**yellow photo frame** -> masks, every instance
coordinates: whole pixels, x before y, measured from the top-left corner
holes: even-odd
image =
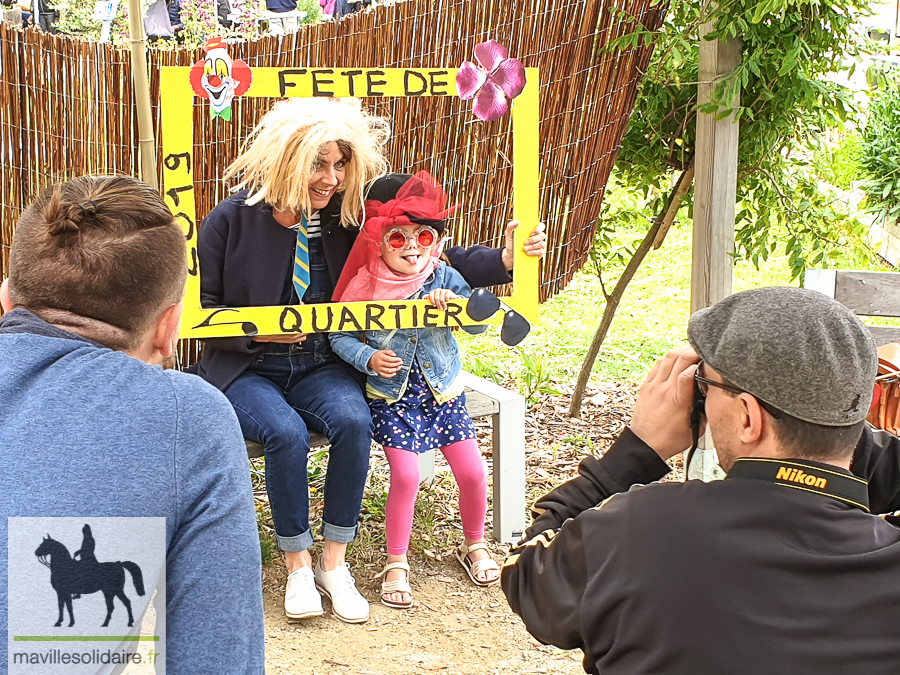
[[[162,67],[161,72],[161,97],[164,199],[184,229],[188,255],[188,272],[181,332],[181,338],[203,338],[319,332],[468,325],[500,322],[502,312],[481,323],[471,320],[465,312],[466,300],[451,301],[448,311],[439,311],[424,300],[341,303],[306,305],[214,308],[204,309],[200,302],[200,275],[197,249],[198,229],[193,180],[193,109],[195,94],[189,81],[191,67]],[[455,69],[348,68],[254,68],[251,88],[243,96],[277,98],[292,97],[457,96]],[[539,259],[525,255],[522,245],[539,221],[539,69],[526,67],[526,87],[511,103],[513,131],[513,218],[522,222],[515,235],[513,294],[500,299],[534,325],[538,317]]]

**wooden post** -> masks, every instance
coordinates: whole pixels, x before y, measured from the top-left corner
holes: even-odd
[[[895,20],[893,33],[892,38],[892,43],[897,43],[898,41],[897,33],[898,29],[898,25],[900,25],[900,0],[897,0],[895,7]]]
[[[716,121],[714,115],[698,113],[695,170],[692,267],[691,290],[691,312],[710,306],[732,293],[732,253],[734,249],[734,231],[739,125],[730,117]],[[701,29],[699,64],[698,102],[702,104],[708,102],[716,82],[731,72],[740,62],[742,41],[738,38],[726,43],[718,40],[709,41],[702,39],[713,27],[706,23]],[[738,106],[739,98],[733,104]]]
[[[141,171],[141,180],[154,189],[158,189],[156,158],[151,105],[150,88],[146,56],[141,4],[140,0],[128,0],[130,42],[135,101],[138,114],[138,125]]]
[[[734,230],[739,126],[731,116],[717,121],[714,115],[698,113],[695,161],[694,207],[691,286],[691,313],[710,306],[732,293],[732,253],[734,249]],[[711,24],[704,24],[700,33],[698,104],[709,102],[713,88],[718,80],[733,71],[740,62],[741,40],[735,39],[726,43],[718,40],[710,41],[702,39],[712,28]],[[713,442],[707,426],[706,434],[700,439],[698,452],[693,465],[686,468],[686,476],[709,480],[716,477]],[[739,105],[739,98],[732,103]]]

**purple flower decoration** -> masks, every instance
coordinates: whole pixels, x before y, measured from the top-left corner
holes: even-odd
[[[473,109],[475,115],[484,121],[493,121],[505,115],[508,109],[507,99],[513,99],[521,93],[526,83],[525,69],[519,60],[509,58],[507,49],[493,39],[475,46],[475,55],[479,66],[469,61],[464,62],[457,72],[456,81],[459,96],[464,100],[475,99]]]

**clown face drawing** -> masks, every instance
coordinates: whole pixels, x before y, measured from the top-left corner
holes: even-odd
[[[207,41],[204,47],[206,58],[194,64],[190,72],[190,80],[193,91],[199,96],[210,101],[211,116],[221,118],[227,121],[231,121],[231,105],[234,97],[243,95],[249,90],[252,79],[251,68],[241,59],[233,60],[227,51],[227,45],[222,38],[216,37]]]

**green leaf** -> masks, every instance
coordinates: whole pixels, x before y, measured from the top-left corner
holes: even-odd
[[[797,64],[797,50],[792,50],[785,55],[785,57],[782,61],[781,66],[778,72],[778,76],[783,76],[790,72]]]
[[[769,13],[771,4],[768,0],[763,0],[756,5],[753,15],[750,20],[751,23],[758,24],[767,13]]]

